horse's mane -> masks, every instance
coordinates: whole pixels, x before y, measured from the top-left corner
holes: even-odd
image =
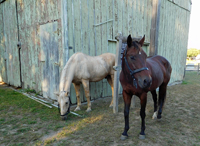
[[[60,91],[64,90],[64,86],[66,85],[67,78],[67,74],[69,74],[71,65],[70,65],[73,59],[74,54],[72,57],[70,57],[67,63],[64,67],[61,73],[61,75],[59,87]]]

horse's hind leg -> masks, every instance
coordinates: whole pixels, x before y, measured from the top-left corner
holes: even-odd
[[[86,111],[88,112],[91,111],[91,107],[90,96],[89,85],[89,81],[87,80],[82,80],[83,88],[84,86],[85,95],[87,99],[87,103],[88,107]]]
[[[111,75],[107,77],[107,80],[111,87],[112,93],[112,100],[109,107],[113,107],[113,103],[114,89],[114,75]]]
[[[158,99],[159,108],[157,118],[160,119],[161,119],[161,116],[164,104],[166,96],[167,85],[166,84],[162,84],[159,88],[159,101]]]
[[[81,103],[80,94],[80,84],[77,84],[73,83],[75,89],[77,100],[77,106],[74,111],[76,111],[80,110]]]
[[[152,117],[152,119],[158,118],[157,117],[157,95],[156,90],[155,90],[151,91],[151,92],[154,103],[154,113]]]

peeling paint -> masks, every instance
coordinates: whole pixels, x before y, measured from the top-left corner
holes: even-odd
[[[59,84],[59,76],[67,60],[76,52],[82,52],[91,56],[98,55],[107,52],[116,53],[116,43],[107,40],[113,40],[119,31],[125,36],[131,35],[135,37],[142,36],[145,34],[146,42],[151,42],[151,36],[152,28],[151,24],[153,16],[153,9],[152,0],[107,0],[106,3],[96,0],[17,0],[17,8],[19,27],[19,35],[17,29],[16,7],[14,0],[9,0],[2,2],[0,5],[0,23],[0,34],[2,34],[0,37],[0,75],[1,79],[12,85],[17,86],[23,86],[23,88],[30,88],[42,93],[44,97],[55,99],[53,93]],[[190,1],[186,0],[177,0],[173,4],[171,0],[162,0],[160,15],[160,20],[158,44],[158,54],[165,56],[172,64],[173,69],[171,81],[182,80],[184,71],[184,62],[187,45],[187,39],[189,27],[190,12]],[[111,90],[109,84],[105,80],[95,83],[90,83],[90,87],[91,99],[95,99],[103,96],[107,96],[111,95]],[[19,58],[17,45],[18,41],[18,34],[21,45],[21,67],[22,85],[20,83]],[[76,103],[76,97],[74,88],[72,85],[71,90],[72,103]],[[81,85],[81,89],[80,97],[82,101],[86,101],[83,88]],[[149,55],[149,46],[145,46],[144,49]],[[180,53],[180,48],[182,49]]]

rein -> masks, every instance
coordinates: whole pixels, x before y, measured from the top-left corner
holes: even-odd
[[[146,67],[140,68],[141,69],[131,70],[131,69],[126,58],[127,53],[127,49],[126,48],[124,58],[126,66],[127,66],[131,76],[133,79],[133,84],[137,89],[137,83],[135,78],[134,75],[135,74],[144,70],[150,70]]]

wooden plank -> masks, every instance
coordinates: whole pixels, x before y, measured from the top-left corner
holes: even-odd
[[[127,23],[128,17],[128,10],[127,12],[128,6],[128,0],[124,0],[123,5],[122,12],[123,10],[122,15],[122,26],[123,26],[122,30],[122,34],[126,36],[127,34],[128,36],[128,21]]]
[[[6,64],[7,72],[7,83],[14,86],[19,87],[21,86],[20,75],[19,56],[18,47],[17,49],[18,38],[17,23],[16,14],[16,10],[15,1],[7,1],[1,4],[3,7],[3,21],[5,41],[6,54],[7,66]]]
[[[74,50],[73,37],[73,25],[74,21],[73,23],[74,15],[72,13],[72,0],[68,0],[67,3],[67,15],[68,13],[67,17],[68,21],[67,19],[67,26],[64,27],[68,27],[68,36],[69,50],[69,54],[68,58],[69,58],[74,54]]]
[[[82,29],[81,27],[82,31],[80,32],[82,32],[81,36],[82,35],[81,39],[82,38],[81,42],[82,48],[82,52],[86,54],[89,54],[89,45],[88,47],[89,41],[89,36],[90,38],[88,31],[89,31],[88,28],[88,2],[84,0],[82,0],[81,3],[81,17],[82,15],[81,19]]]
[[[0,82],[7,82],[6,75],[6,66],[5,53],[6,49],[5,51],[5,46],[4,31],[4,26],[3,24],[5,23],[1,23],[0,28]],[[4,4],[0,5],[0,21],[3,22],[3,5]]]
[[[57,22],[52,22],[54,23],[49,23],[40,26],[41,34],[40,38],[41,42],[41,49],[43,50],[44,54],[43,74],[43,87],[42,85],[43,91],[43,96],[47,98],[55,99],[56,101],[56,98],[54,94],[54,92],[59,91],[59,81],[60,77],[59,72],[59,67],[56,63],[59,61],[58,44],[57,38],[54,32],[57,30]]]
[[[107,51],[108,43],[107,39],[108,41],[107,34],[107,23],[105,23],[100,26],[98,27],[101,27],[101,46],[100,50],[101,48],[101,53],[99,54],[106,53]],[[103,2],[102,1],[100,10],[101,12],[101,22],[106,22],[108,20],[107,17],[108,13],[107,12],[106,6],[110,4],[109,3],[105,3]],[[111,0],[109,1],[112,2]],[[110,23],[112,22],[107,22]]]
[[[129,3],[127,5],[128,15],[127,13],[128,19],[128,23],[127,21],[128,25],[128,30],[127,35],[131,34],[132,35],[134,34],[132,33],[133,31],[132,32],[133,27],[132,23],[133,25],[133,2],[134,1],[130,0],[126,2]]]
[[[120,71],[118,68],[118,70],[114,72],[114,90],[113,105],[113,113],[118,113],[118,101],[119,85],[119,79]],[[115,65],[116,66],[121,66],[121,57],[120,59],[121,51],[122,41],[121,39],[122,35],[123,34],[119,33],[119,41],[117,41],[116,50]]]
[[[94,0],[87,0],[88,8],[88,35],[90,36],[89,39],[89,45],[88,43],[89,51],[89,55],[94,56],[95,54],[95,29],[93,25],[94,25],[95,21],[95,4]]]
[[[100,26],[94,26],[96,31],[95,39],[96,47],[95,46],[96,50],[96,54],[94,55],[98,55],[102,54],[101,42],[102,36],[101,38],[102,30],[102,25],[98,25]],[[97,0],[95,0],[95,21],[96,19],[95,24],[97,24],[102,23],[102,19],[101,6],[101,1]]]
[[[77,52],[82,52],[81,41],[81,21],[80,6],[80,0],[74,0],[73,3],[74,7],[73,5],[74,13],[74,40],[75,44],[74,48],[75,46],[74,51]]]
[[[114,39],[116,35],[117,35],[120,30],[118,30],[118,25],[119,17],[118,13],[120,12],[118,11],[119,5],[118,7],[119,3],[117,0],[114,0],[113,11],[114,11],[113,14],[113,22],[114,20],[113,25],[113,33],[112,40],[113,38]],[[108,35],[108,39],[111,39],[109,36]]]

